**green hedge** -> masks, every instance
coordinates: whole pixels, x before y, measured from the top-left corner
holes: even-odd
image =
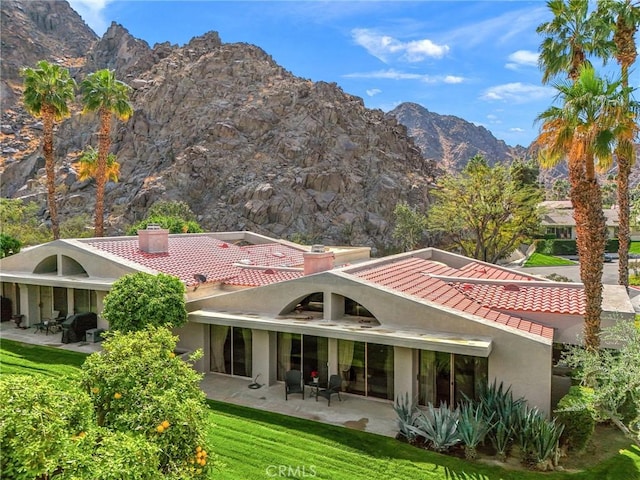
[[[576,255],[577,253],[576,239],[542,239],[537,241],[536,252],[547,255]],[[617,238],[607,240],[605,251],[611,253],[618,253],[619,243]]]
[[[571,386],[567,395],[566,395],[559,401],[556,412],[557,417],[559,422],[565,425],[561,438],[561,442],[567,445],[570,450],[583,451],[592,435],[594,431],[596,423],[593,410],[589,406],[591,397],[593,396],[593,390],[589,388],[580,386]]]

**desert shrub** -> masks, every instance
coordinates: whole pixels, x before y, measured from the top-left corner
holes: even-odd
[[[551,462],[555,460],[558,450],[559,442],[563,429],[563,425],[554,420],[548,420],[535,408],[531,408],[524,406],[519,411],[517,416],[515,433],[520,449],[521,460],[523,464],[533,466],[540,470],[546,470]]]
[[[141,330],[150,325],[158,326],[171,325],[176,328],[186,323],[187,315],[184,296],[185,288],[181,280],[176,277],[162,273],[155,275],[141,272],[123,276],[115,282],[104,300],[103,317],[108,320],[111,329],[118,330],[125,332]]]
[[[470,402],[466,402],[461,406],[458,427],[458,435],[464,445],[465,451],[465,457],[469,460],[475,460],[477,456],[477,447],[483,440],[491,428],[491,422],[493,414],[487,419],[484,414],[484,409],[482,403],[474,404]]]
[[[414,425],[408,428],[417,436],[424,438],[431,449],[438,452],[445,452],[460,442],[458,434],[459,409],[454,410],[450,410],[446,403],[441,404],[439,408],[435,408],[432,403],[428,403],[426,412],[420,411],[415,420]]]
[[[565,426],[563,434],[561,438],[562,443],[567,445],[570,450],[582,451],[586,446],[594,431],[596,423],[595,418],[595,413],[590,405],[592,404],[593,390],[586,387],[576,386],[572,386],[567,394],[559,401],[556,412],[558,421]]]
[[[13,255],[19,252],[23,244],[16,238],[10,236],[4,233],[0,233],[0,258],[4,258],[8,256]]]
[[[158,448],[159,454],[158,470],[167,478],[193,478],[184,472],[206,471],[210,464],[201,452],[208,450],[205,445],[205,417],[206,411],[205,396],[199,385],[202,375],[194,370],[191,365],[174,354],[177,339],[168,329],[160,327],[150,327],[145,330],[126,334],[119,332],[109,333],[103,344],[103,352],[89,355],[82,369],[82,386],[90,395],[95,405],[98,425],[116,432],[138,432]],[[196,457],[198,448],[200,456]]]
[[[415,440],[416,434],[410,427],[414,425],[415,419],[419,412],[417,405],[416,399],[410,400],[408,392],[405,392],[405,396],[398,395],[394,403],[393,407],[398,417],[398,424],[400,435],[407,439],[411,443]]]
[[[0,378],[0,467],[0,477],[17,480],[32,480],[36,478],[44,478],[63,473],[71,475],[78,466],[91,457],[91,444],[81,441],[93,427],[92,406],[89,396],[83,392],[72,382],[53,380],[41,376],[36,383],[33,377],[18,375],[5,375]]]
[[[173,234],[192,233],[201,233],[204,231],[198,223],[194,220],[186,220],[180,217],[173,216],[153,215],[131,226],[127,231],[127,235],[136,235],[138,230],[145,230],[149,224],[156,224]]]

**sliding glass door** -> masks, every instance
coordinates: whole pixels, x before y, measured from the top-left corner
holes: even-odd
[[[488,376],[488,362],[487,358],[421,350],[419,354],[419,404],[424,405],[431,403],[437,406],[443,403],[456,405],[467,397],[473,399],[477,399],[482,388],[486,387]]]
[[[311,372],[316,371],[319,375],[319,381],[321,385],[326,385],[328,381],[328,338],[307,335],[295,334],[284,332],[278,332],[277,361],[277,379],[283,382],[286,371],[293,370],[298,370],[302,371],[304,381],[307,382],[311,381]]]
[[[392,346],[346,340],[338,340],[338,361],[340,373],[343,379],[343,388],[348,392],[361,395],[393,400],[394,396],[394,351]]]
[[[213,372],[223,373],[237,376],[252,377],[252,333],[251,329],[218,325],[211,325],[210,358],[210,370]]]

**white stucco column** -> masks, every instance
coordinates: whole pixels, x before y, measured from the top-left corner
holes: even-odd
[[[276,344],[277,340],[276,333],[265,330],[252,329],[252,374],[253,378],[259,375],[257,382],[263,384],[272,385],[276,383],[277,374],[276,363]]]
[[[39,294],[39,286],[35,285],[19,284],[20,290],[20,311],[23,316],[22,326],[30,326],[40,321]]]
[[[415,384],[416,372],[414,371],[413,350],[405,347],[394,346],[394,400],[400,395],[404,396],[404,394],[408,392],[410,399],[416,397]]]
[[[323,320],[338,320],[344,316],[345,302],[344,297],[340,295],[329,292],[324,292],[324,311]]]

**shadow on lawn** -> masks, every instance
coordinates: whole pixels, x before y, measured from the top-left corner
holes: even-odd
[[[9,340],[3,339],[0,343],[0,350],[3,356],[3,368],[9,364],[19,365],[23,368],[46,372],[47,368],[41,368],[25,364],[25,362],[36,364],[42,364],[43,358],[42,351],[47,351],[46,360],[49,365],[64,365],[79,368],[85,361],[87,354],[38,345],[25,344]]]

